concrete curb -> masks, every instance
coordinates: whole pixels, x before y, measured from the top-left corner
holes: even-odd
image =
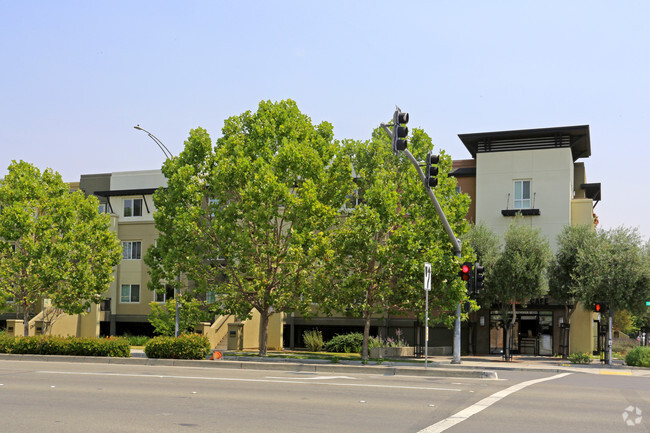
[[[0,361],[5,360],[84,363],[161,366],[216,368],[287,371],[322,373],[344,373],[371,374],[389,376],[395,375],[409,376],[450,377],[485,379],[498,379],[497,372],[489,370],[476,368],[467,369],[434,367],[432,368],[377,365],[346,365],[326,363],[282,362],[272,361],[224,360],[213,361],[207,360],[185,360],[163,359],[133,358],[93,357],[77,356],[49,355],[10,354],[0,354]]]

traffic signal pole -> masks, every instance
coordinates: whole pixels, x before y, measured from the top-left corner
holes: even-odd
[[[452,245],[453,250],[459,261],[461,257],[461,242],[454,234],[452,229],[432,189],[427,184],[425,176],[418,162],[408,149],[402,150],[416,170],[425,187],[427,194],[433,203],[437,214],[440,219]],[[461,344],[461,304],[458,303],[456,311],[454,326],[453,355],[451,364],[461,364],[460,348]],[[428,347],[424,349],[428,351]]]
[[[391,138],[392,151],[396,154],[401,150],[405,154],[415,168],[438,215],[449,238],[456,256],[460,262],[461,252],[461,245],[460,240],[456,238],[450,225],[429,183],[429,179],[422,171],[419,163],[407,148],[406,138],[409,129],[400,125],[408,123],[409,117],[408,113],[403,113],[397,106],[393,116],[393,125],[380,124]],[[453,354],[452,364],[461,364],[460,352],[461,340],[461,303],[459,302],[457,306],[454,327]],[[428,156],[427,164],[438,161]],[[428,347],[425,348],[428,354]],[[392,131],[388,126],[392,126]],[[426,174],[430,174],[428,169]],[[426,332],[428,333],[428,324]]]

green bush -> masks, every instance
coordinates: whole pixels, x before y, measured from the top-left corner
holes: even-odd
[[[638,342],[634,339],[626,338],[617,338],[613,340],[612,351],[624,355],[629,352],[633,348],[638,346]]]
[[[574,364],[589,364],[592,362],[592,358],[590,354],[586,353],[577,352],[572,354],[568,356],[569,361]]]
[[[324,344],[322,332],[317,330],[311,330],[303,332],[303,339],[308,350],[315,352],[323,351]]]
[[[126,339],[117,337],[101,338],[83,338],[73,337],[47,336],[12,337],[6,336],[0,336],[0,353],[27,354],[61,355],[90,356],[130,357],[130,347]]]
[[[329,352],[348,353],[360,353],[362,348],[363,336],[361,333],[351,333],[349,334],[337,335],[328,342],[324,346],[325,351]]]
[[[650,346],[639,346],[641,347],[636,347],[630,350],[625,357],[625,361],[627,365],[631,366],[650,367]]]
[[[210,344],[207,336],[196,334],[183,334],[178,337],[157,336],[148,341],[144,348],[144,352],[148,358],[186,359],[205,359],[210,351]]]

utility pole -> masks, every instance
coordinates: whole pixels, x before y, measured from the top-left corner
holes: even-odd
[[[455,255],[460,261],[461,253],[461,245],[460,240],[456,238],[450,225],[431,187],[436,185],[437,168],[434,170],[430,167],[438,162],[438,157],[430,154],[427,157],[427,176],[423,173],[419,163],[407,148],[407,143],[406,138],[408,134],[408,128],[400,125],[408,123],[409,119],[408,113],[404,113],[397,106],[393,116],[393,125],[380,124],[391,138],[392,150],[396,155],[400,150],[405,154],[415,168],[436,211],[450,240]],[[454,327],[453,354],[452,364],[461,364],[461,359],[460,353],[461,337],[461,303],[457,305]],[[428,352],[428,346],[424,349]],[[392,130],[388,127],[392,126]]]

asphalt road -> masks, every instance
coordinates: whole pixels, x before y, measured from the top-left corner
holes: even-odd
[[[201,368],[2,360],[0,364],[0,432],[220,432],[476,432],[650,432],[650,378],[577,373],[499,372],[499,380],[370,375],[366,374],[333,374]]]

